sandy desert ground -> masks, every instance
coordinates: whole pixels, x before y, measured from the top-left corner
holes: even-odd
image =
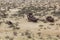
[[[54,1],[50,0],[52,1],[47,0],[43,0],[42,2],[41,0],[39,1],[34,0],[36,1],[33,0],[29,1],[30,0],[23,0],[27,2],[20,1],[22,2],[20,3],[18,2],[17,4],[17,2],[13,0],[15,2],[11,2],[4,0],[6,1],[0,1],[0,40],[60,40],[60,6],[59,2],[60,2],[59,0],[52,0]],[[29,22],[27,18],[27,14],[30,12],[34,14],[33,15],[37,18],[39,18],[38,22],[34,23],[36,22]],[[54,18],[54,22],[50,22],[45,19],[47,18],[45,17],[50,16]]]

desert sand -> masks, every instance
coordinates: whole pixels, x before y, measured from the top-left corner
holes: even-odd
[[[47,1],[49,0],[44,1],[46,0],[42,1],[38,1],[30,0],[32,1],[24,2],[20,1],[23,3],[19,3],[21,4],[14,2],[16,1],[12,2],[7,1],[6,3],[6,0],[4,4],[4,1],[1,2],[0,7],[0,40],[60,40],[60,7],[59,0]],[[27,14],[30,12],[32,12],[35,17],[40,19],[37,21],[39,22],[34,23],[36,22],[29,22],[27,18]],[[50,22],[45,19],[47,18],[45,17],[50,16],[54,18],[54,22]]]

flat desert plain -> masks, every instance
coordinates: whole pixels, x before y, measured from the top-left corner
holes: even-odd
[[[14,3],[9,2],[3,3],[3,1],[0,5],[0,40],[60,40],[60,7],[59,0],[57,1],[51,1],[53,2],[49,1],[41,1],[43,2],[36,1],[35,3],[35,1],[29,4],[28,2],[28,4],[24,2],[20,3],[22,4],[17,4],[16,2],[16,5],[14,1]],[[36,22],[30,22],[27,17],[27,14],[31,12],[32,14],[33,12],[34,17],[38,18],[39,20]],[[46,21],[46,17],[47,17],[50,16],[54,19],[54,22],[49,22],[47,19]]]

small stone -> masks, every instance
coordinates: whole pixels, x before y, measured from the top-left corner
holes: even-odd
[[[17,32],[13,32],[14,36],[17,36]]]
[[[1,25],[3,23],[1,22],[0,22]]]
[[[43,25],[39,25],[39,27],[43,27]]]
[[[34,16],[32,13],[30,13],[27,15],[28,21],[33,22],[37,22],[39,19],[35,17]]]
[[[40,36],[41,34],[41,32],[36,33]]]
[[[9,36],[4,37],[7,39],[9,39]]]
[[[54,25],[52,22],[50,25]]]
[[[12,28],[15,29],[19,30],[21,28],[17,27]]]
[[[13,38],[9,38],[9,40],[13,40]]]
[[[31,38],[31,36],[29,35],[26,37]]]
[[[21,36],[24,36],[24,33],[21,33]]]
[[[6,24],[10,25],[14,24],[10,21],[7,21]]]
[[[49,22],[54,22],[54,18],[50,17],[52,16],[47,16],[46,20]]]
[[[60,38],[60,35],[55,36],[59,38]]]

